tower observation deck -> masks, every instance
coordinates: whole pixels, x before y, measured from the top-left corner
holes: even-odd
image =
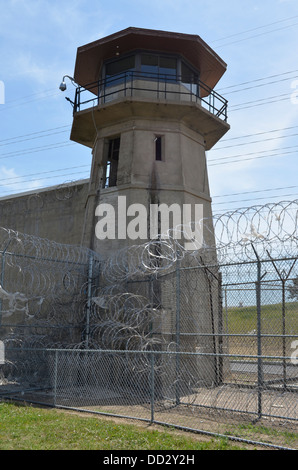
[[[111,123],[129,116],[148,117],[162,116],[166,119],[178,120],[202,135],[206,142],[207,151],[230,129],[227,123],[227,101],[213,89],[226,70],[226,64],[199,36],[194,35],[151,30],[131,27],[78,48],[74,76],[77,86],[74,102],[74,115],[71,139],[92,148],[96,137],[96,130]]]

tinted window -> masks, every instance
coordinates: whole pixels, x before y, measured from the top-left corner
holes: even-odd
[[[175,58],[164,57],[160,57],[159,64],[159,72],[160,74],[164,74],[174,76],[176,77],[177,64]]]
[[[129,56],[110,63],[106,64],[106,77],[107,85],[111,85],[119,83],[123,81],[124,76],[124,72],[130,71],[135,69],[135,56]]]
[[[198,75],[189,67],[183,62],[181,64],[181,81],[185,87],[193,93],[198,95],[198,84],[197,86],[198,80]]]
[[[160,78],[163,80],[172,80],[172,76],[176,78],[177,68],[177,62],[175,58],[167,57],[160,57],[156,55],[152,54],[141,54],[141,72],[147,74],[149,78],[155,78],[158,73]]]
[[[141,59],[141,72],[143,73],[150,74],[148,75],[153,74],[152,76],[156,75],[158,72],[158,57],[153,55],[142,54]]]

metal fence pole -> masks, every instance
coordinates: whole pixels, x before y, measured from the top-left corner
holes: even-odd
[[[90,324],[91,307],[92,289],[93,268],[93,256],[91,255],[89,259],[88,280],[87,302],[86,321],[86,347],[88,350],[89,344]]]
[[[285,281],[286,280],[282,279],[282,333],[283,337],[282,346],[283,364],[283,387],[285,391],[287,387],[287,381],[286,360],[286,316],[285,295]]]
[[[286,283],[296,263],[297,259],[295,259],[289,269],[287,275],[284,271],[280,272],[275,262],[272,258],[267,249],[267,253],[272,262],[273,265],[280,279],[282,286],[282,339],[283,371],[283,387],[285,391],[287,388],[287,372],[286,367],[287,369],[286,358]]]
[[[261,282],[266,273],[262,277],[262,264],[257,252],[253,244],[251,244],[254,252],[257,259],[257,280],[255,284],[256,292],[257,318],[257,372],[257,379],[258,384],[257,388],[258,392],[258,419],[261,419],[262,415],[262,394],[264,386],[263,373],[262,343],[262,333],[261,310]]]
[[[4,278],[5,262],[5,252],[3,252],[2,255],[1,272],[1,277],[0,279],[1,287],[3,287]],[[3,301],[1,297],[0,302],[0,327],[2,323],[2,311]]]
[[[180,263],[181,262],[177,261],[176,268],[176,352],[180,353],[180,325],[181,327],[180,310],[181,306],[180,303],[181,287],[180,283],[181,277],[180,269],[181,269]],[[176,353],[176,405],[180,404],[179,382],[178,379],[180,371],[180,355]]]
[[[218,339],[218,348],[219,352],[218,365],[218,385],[221,385],[223,380],[223,335],[222,337],[223,331],[223,306],[222,283],[222,274],[220,271],[218,274],[218,330],[219,334]]]
[[[54,396],[53,403],[55,408],[57,404],[57,388],[58,370],[58,350],[55,351],[54,366],[54,373],[53,388]]]
[[[261,320],[261,281],[262,277],[261,272],[261,262],[258,256],[257,259],[257,274],[256,291],[257,313],[257,344],[258,366],[258,408],[258,416],[260,420],[262,413],[262,402],[263,380],[263,372],[262,349],[262,338],[261,327],[262,329]]]
[[[2,288],[4,287],[4,283],[5,265],[5,256],[12,239],[10,239],[5,248],[2,252],[2,256],[1,271],[0,284]],[[0,301],[0,327],[2,323],[2,308],[3,302],[1,298]]]

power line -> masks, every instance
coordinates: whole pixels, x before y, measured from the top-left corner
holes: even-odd
[[[265,158],[274,157],[278,157],[282,155],[287,155],[292,154],[297,152],[286,152],[282,154],[280,154],[280,153],[268,155],[259,156],[255,157],[247,158],[244,159],[242,158],[238,160],[231,160],[219,163],[214,163],[207,166],[216,166],[228,164],[237,163],[241,163],[246,161],[257,160]]]
[[[266,83],[255,85],[237,90],[232,91],[228,92],[224,92],[224,94],[225,96],[231,94],[249,90],[258,88],[266,86],[273,84],[295,79],[297,79],[298,77],[298,76],[293,76],[295,77],[291,77],[273,81]],[[222,93],[223,92],[219,90],[215,90],[218,92]],[[254,83],[254,80],[253,80],[249,83]]]
[[[75,143],[74,142],[64,141],[65,142],[60,142],[46,146],[37,147],[29,148],[31,149],[20,150],[16,152],[11,152],[4,154],[0,154],[0,160],[4,159],[13,158],[19,156],[27,155],[29,154],[41,152],[49,150],[51,150],[68,146],[75,145]]]
[[[256,85],[256,82],[262,81],[292,73],[297,73],[298,71],[298,70],[294,70],[296,71],[287,72],[262,78],[250,80],[251,81],[244,82],[240,84],[232,85],[227,87],[216,89],[216,92],[220,93],[224,93],[225,96],[229,94],[237,93],[240,92],[265,86],[290,80],[297,78],[297,75],[293,76],[294,77],[283,78],[279,80],[269,81],[271,82],[265,83],[260,83]],[[229,92],[224,91],[229,89],[251,84],[252,82],[254,85],[250,87],[243,88],[238,90],[234,90]]]
[[[265,28],[273,25],[287,21],[294,19],[298,17],[296,14],[295,16],[291,17],[271,23],[257,27],[247,30],[227,36],[223,38],[220,38],[214,41],[212,41],[212,43],[220,41],[234,37],[238,36],[242,34],[247,34],[245,33],[251,32],[256,30]]]
[[[236,41],[231,42],[217,46],[216,45],[217,49],[220,48],[230,45],[231,45],[248,40],[248,39],[252,39],[278,31],[283,30],[287,28],[289,28],[293,26],[296,26],[298,23],[293,23],[293,24],[281,27],[282,28],[279,28],[254,35],[249,37],[240,39]]]
[[[298,188],[298,186],[289,186],[287,187],[282,187],[270,188],[259,190],[248,191],[235,193],[226,194],[222,195],[218,195],[212,196],[212,199],[217,198],[229,197],[234,196],[249,194],[254,194],[258,193],[274,191],[281,190]]]
[[[41,179],[43,180],[48,179],[54,179],[58,178],[58,176],[61,178],[62,177],[67,177],[80,174],[81,176],[82,174],[82,172],[72,172],[74,173],[69,173],[65,174],[56,176],[52,176],[46,177]],[[23,186],[20,188],[16,188],[12,191],[24,191],[24,187]],[[21,182],[22,184],[30,182],[35,181],[35,179],[31,180],[25,180]],[[3,192],[3,188],[4,188],[8,185],[2,185],[0,184],[1,191]],[[36,187],[32,187],[34,188],[27,188],[28,191],[36,189]],[[8,191],[4,191],[5,192],[11,193],[11,190],[6,190]],[[46,189],[47,188],[42,186],[42,188]],[[11,183],[12,186],[15,183]]]
[[[33,136],[37,136],[39,134],[43,134],[48,133],[54,131],[58,131],[61,129],[69,129],[72,127],[69,125],[63,125],[65,126],[60,126],[43,130],[21,135],[8,138],[0,140],[0,145],[2,145],[1,143],[29,137]],[[251,137],[257,135],[262,135],[268,133],[278,132],[281,131],[294,129],[298,127],[298,126],[290,126],[292,127],[288,127],[266,131],[240,136],[238,136],[226,139],[222,139],[221,142],[243,138]],[[241,103],[244,104],[246,103]],[[49,135],[51,134],[46,134]],[[43,137],[42,135],[41,138]]]
[[[277,140],[290,137],[294,137],[298,135],[298,133],[293,133],[295,134],[290,134],[285,136],[281,136],[275,137],[259,140],[247,142],[237,143],[239,144],[225,146],[216,148],[212,151],[215,151],[229,148],[233,148],[243,146],[270,141]]]
[[[38,92],[18,98],[16,98],[13,100],[8,101],[7,103],[12,103],[17,101],[18,103],[21,100],[33,97],[33,96],[42,95],[40,94],[44,95],[44,93],[49,93],[55,91],[53,90],[57,91],[57,88],[53,88],[51,89],[50,89]]]
[[[28,137],[35,136],[38,134],[43,134],[46,132],[58,131],[60,129],[70,128],[69,124],[68,126],[64,126],[54,127],[50,129],[46,129],[42,131],[30,132],[32,133],[28,134],[19,135],[15,137],[10,137],[6,139],[1,139],[0,141],[0,145],[7,145],[5,144],[1,144],[1,142],[7,142],[11,140],[21,139],[25,137]],[[16,142],[11,142],[14,143]],[[63,132],[65,132],[64,130]],[[41,137],[43,137],[42,135]]]
[[[15,104],[12,104],[10,107],[8,104],[9,102],[4,106],[0,108],[0,111],[5,111],[8,109],[9,109],[22,106],[27,104],[30,103],[41,100],[42,99],[47,99],[53,96],[56,96],[60,93],[53,93],[42,97],[31,100],[26,101],[24,102],[20,102],[20,100],[13,100],[15,101],[19,101]]]
[[[66,130],[70,128],[69,124],[64,126],[54,128],[18,136],[0,140],[0,146],[12,145],[14,144],[37,139],[47,137],[58,134],[68,132]],[[247,104],[254,103],[253,106],[258,106],[258,103],[255,103],[255,101],[250,101],[244,103],[233,105],[231,107],[238,107]],[[224,139],[223,141],[233,140],[245,137],[241,136],[230,139]],[[257,133],[249,135],[246,137],[257,135],[266,134],[264,133]],[[298,127],[296,126],[285,128],[280,130],[286,130]],[[278,96],[269,97],[263,100],[270,100]],[[245,108],[236,108],[229,111],[236,111],[240,109],[247,109]],[[227,147],[220,147],[212,150],[218,150]],[[266,131],[269,132],[277,132],[278,130],[274,130],[272,131]],[[288,94],[279,96],[288,96]],[[263,101],[262,99],[257,101]],[[281,99],[276,101],[282,101]],[[55,130],[57,132],[51,132]]]
[[[296,70],[284,72],[279,74],[276,74],[265,77],[263,77],[248,81],[240,83],[241,84],[230,85],[226,87],[218,89],[217,91],[220,91],[245,85],[257,82],[274,78],[286,75],[293,73],[297,73],[298,72],[297,68]],[[293,78],[295,77],[291,77],[289,78]]]
[[[241,107],[234,109],[233,109],[228,112],[233,112],[241,110],[248,109],[252,108],[266,105],[271,104],[278,102],[289,100],[289,97],[285,98],[271,101],[267,101],[262,103],[258,103],[248,106]],[[236,104],[235,106],[237,106]]]
[[[60,169],[52,170],[44,172],[35,173],[17,176],[15,177],[5,178],[5,180],[1,179],[0,178],[0,182],[3,181],[7,181],[19,179],[27,177],[35,176],[39,176],[51,173],[57,173],[61,171],[63,171],[81,168],[90,168],[90,165],[82,165],[78,166],[70,167]],[[60,175],[55,175],[58,176]]]
[[[259,135],[263,135],[271,133],[294,129],[298,128],[298,126],[292,126],[288,127],[270,130],[268,131],[264,131],[256,133],[244,135],[242,136],[238,136],[226,139],[222,139],[221,142],[223,142],[233,140],[237,140],[239,139],[253,137]]]
[[[60,131],[55,132],[47,134],[46,134],[39,136],[32,137],[24,139],[16,140],[12,142],[7,142],[3,144],[0,144],[0,147],[10,145],[12,145],[24,142],[38,139],[55,135],[63,133],[68,132],[67,130],[62,130]]]
[[[208,164],[210,162],[226,160],[230,160],[232,158],[244,158],[242,157],[257,155],[266,153],[274,151],[270,149],[269,150],[265,150],[254,152],[250,152],[246,153],[220,157],[212,159],[209,160]],[[279,153],[270,154],[269,156],[282,155],[289,153],[294,153],[297,151],[296,150],[289,152],[280,152],[280,150],[282,150],[297,149],[298,145],[293,146],[283,147],[282,148],[275,150],[275,151]]]
[[[297,193],[292,194],[276,195],[270,196],[266,196],[258,198],[248,199],[240,200],[238,199],[234,201],[228,201],[213,204],[216,205],[221,205],[226,204],[226,205],[234,203],[238,203],[237,204],[244,202],[255,201],[267,199],[274,199],[278,197],[281,198],[289,197],[293,197],[293,196],[297,197]]]
[[[229,110],[230,110],[236,107],[252,104],[254,106],[275,102],[282,101],[291,97],[291,94],[287,93],[283,94],[281,94],[264,98],[256,99],[258,100],[247,101],[242,103],[234,104],[229,106]],[[273,101],[268,101],[270,100],[275,100]],[[240,109],[244,109],[246,108],[242,108]]]

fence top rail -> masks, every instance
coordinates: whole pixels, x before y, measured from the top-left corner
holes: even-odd
[[[198,357],[202,356],[209,357],[215,357],[238,358],[262,360],[266,359],[273,360],[278,360],[282,361],[286,360],[290,360],[294,359],[290,356],[256,355],[235,354],[217,353],[210,353],[182,351],[172,351],[150,350],[127,350],[117,349],[119,350],[111,349],[81,349],[73,348],[75,349],[51,348],[10,348],[6,351],[15,351],[22,352],[27,351],[61,353],[84,354],[90,353],[95,354],[95,353],[102,354],[124,354],[155,355],[192,356]]]

